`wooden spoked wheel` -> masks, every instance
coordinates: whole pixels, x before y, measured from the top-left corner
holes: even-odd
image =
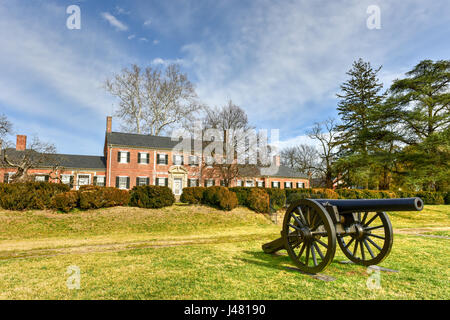
[[[343,235],[338,235],[337,240],[340,247],[348,259],[355,263],[367,266],[378,264],[386,258],[391,251],[393,240],[393,233],[392,226],[387,214],[384,212],[365,212],[363,213],[358,213],[351,223],[355,225],[356,229],[355,233]]]
[[[304,272],[309,273],[317,273],[321,271],[329,265],[333,259],[336,248],[336,232],[332,220],[322,206],[315,201],[310,199],[306,200],[300,200],[294,203],[288,208],[284,217],[282,235],[285,247],[289,255],[299,269]]]

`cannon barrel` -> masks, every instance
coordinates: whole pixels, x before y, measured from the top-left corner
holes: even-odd
[[[318,202],[323,206],[327,203],[337,207],[339,213],[362,212],[372,212],[395,211],[421,211],[423,208],[423,200],[417,197],[412,198],[383,199],[357,199],[347,200],[325,199],[313,199]]]

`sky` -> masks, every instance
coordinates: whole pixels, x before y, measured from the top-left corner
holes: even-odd
[[[55,144],[59,153],[102,155],[106,116],[113,114],[117,101],[104,90],[103,84],[106,79],[135,63],[141,66],[161,67],[171,63],[178,63],[194,85],[200,100],[209,106],[221,106],[231,100],[247,112],[251,124],[258,129],[280,129],[280,147],[312,142],[305,136],[314,123],[337,116],[336,107],[340,84],[348,78],[346,74],[354,60],[361,58],[370,62],[374,67],[383,66],[378,77],[387,89],[393,80],[401,77],[423,59],[437,60],[450,58],[450,2],[446,0],[367,1],[363,0],[324,1],[318,0],[204,0],[128,1],[0,0],[0,114],[6,114],[14,126],[14,134],[27,134]],[[80,29],[69,29],[66,22],[70,15],[66,11],[71,4],[80,7]],[[368,10],[369,5],[379,8],[379,28],[369,28],[373,11]],[[119,130],[119,119],[113,118],[113,130]]]

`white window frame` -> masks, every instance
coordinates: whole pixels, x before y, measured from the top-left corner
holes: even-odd
[[[144,184],[141,184],[141,179],[146,179],[150,177],[146,176],[138,176],[137,178],[139,179],[139,183],[138,186],[143,186],[147,185],[146,182],[146,180],[144,180]]]
[[[206,187],[209,187],[214,186],[214,179],[206,179]]]
[[[141,160],[137,163],[140,164],[144,164],[146,165],[150,163],[150,162],[149,160],[147,164],[147,159],[149,159],[150,155],[149,153],[145,152],[139,152],[139,156],[138,156],[140,159]],[[146,155],[145,156],[143,159],[142,155]],[[145,161],[142,160],[144,159]]]
[[[11,177],[16,173],[14,172],[7,172],[8,176],[8,181],[5,182],[9,184],[11,182],[12,178]]]
[[[245,183],[245,187],[254,187],[255,185],[253,180],[246,180]]]
[[[305,183],[303,182],[297,182],[296,184],[297,188],[306,188],[305,187]],[[301,184],[301,186],[299,187],[298,184]]]
[[[127,182],[129,177],[127,176],[117,176],[119,177],[119,181],[118,188],[122,190],[127,190]],[[121,180],[124,179],[124,187],[121,187]]]
[[[106,186],[106,176],[104,175],[94,175],[96,176],[93,176],[97,178],[97,186],[98,184],[98,178],[104,178],[103,179],[103,185],[101,186]]]
[[[125,164],[128,163],[128,151],[119,151],[120,155],[120,159],[119,163]],[[125,158],[125,161],[122,160]],[[125,156],[125,157],[123,156],[124,154]]]
[[[198,187],[199,185],[199,179],[195,178],[190,178],[189,181],[190,181],[189,183],[190,187]],[[192,181],[195,181],[195,185],[192,185]]]
[[[80,187],[79,182],[79,177],[82,176],[88,176],[89,178],[88,184],[86,185],[91,185],[92,181],[92,177],[91,174],[82,173],[78,173],[80,174],[77,174],[76,183],[77,187]]]
[[[157,165],[168,165],[168,160],[166,164],[166,159],[167,153],[157,153],[157,157],[156,162]],[[159,163],[161,162],[161,158],[159,157],[164,157],[162,158],[164,163]]]
[[[183,155],[178,154],[174,154],[173,157],[174,163],[172,164],[177,165],[182,165],[182,161],[183,163],[182,158],[183,160],[182,156]]]
[[[257,181],[256,183],[257,187],[263,187],[264,185],[264,181]]]
[[[242,180],[237,180],[236,183],[237,188],[238,187],[242,187],[243,185]]]
[[[278,181],[272,181],[272,182],[274,186],[274,188],[280,188],[280,182]]]
[[[292,188],[292,182],[288,181],[286,181],[285,184],[286,184],[286,188]]]
[[[192,166],[198,166],[199,162],[199,156],[194,155],[190,155],[189,158],[189,165]],[[193,159],[195,160],[192,160]]]
[[[34,181],[37,182],[45,182],[45,176],[46,178],[47,174],[40,173],[37,173],[35,174],[34,175]],[[42,176],[43,180],[38,180],[38,176],[40,179]]]
[[[156,185],[161,186],[166,186],[165,181],[166,178],[157,177],[157,179],[156,177],[157,181]],[[162,181],[162,185],[161,183],[160,181]]]

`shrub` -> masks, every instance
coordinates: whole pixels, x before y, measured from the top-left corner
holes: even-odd
[[[203,197],[204,192],[206,188],[204,187],[185,187],[187,188],[183,188],[183,191],[181,196],[180,199],[181,202],[192,204],[197,204],[202,203]]]
[[[229,211],[233,209],[238,206],[238,201],[237,197],[235,193],[230,191],[225,187],[215,186],[206,188],[204,192],[203,203],[220,208],[220,209]]]
[[[339,194],[337,194],[334,190],[330,189],[320,188],[316,188],[318,189],[312,189],[312,195],[319,195],[319,198],[328,199],[337,199],[339,198]]]
[[[250,192],[253,188],[249,187],[231,187],[233,188],[229,188],[229,190],[235,193],[237,197],[238,201],[238,204],[244,206],[248,206],[247,200]]]
[[[168,187],[164,186],[148,186],[136,186],[131,190],[130,203],[131,206],[135,206],[143,208],[160,208],[170,206],[175,202],[175,198],[172,192]]]
[[[271,207],[275,210],[278,210],[285,206],[286,200],[286,195],[284,191],[284,189],[271,188],[267,188],[266,191],[269,194],[270,202]]]
[[[450,204],[450,191],[449,191],[445,193],[444,196],[444,200],[445,204]]]
[[[269,200],[270,202],[269,196],[265,190],[257,188],[253,188],[249,191],[247,199],[247,206],[251,209],[257,212],[262,213],[268,213],[269,211]]]
[[[52,202],[52,208],[66,213],[75,208],[78,206],[79,197],[79,193],[76,191],[69,191],[63,193],[57,194],[53,197]]]
[[[25,182],[27,183],[0,184],[0,206],[5,209],[14,210],[40,209],[52,208],[52,198],[57,194],[69,191],[69,186],[62,184],[43,182]]]
[[[434,205],[444,204],[444,198],[442,194],[438,192],[420,191],[415,194],[416,197],[420,197],[424,202],[425,204]]]
[[[123,190],[111,187],[87,186],[82,186],[79,191],[79,207],[84,210],[102,208],[115,206],[128,205],[130,199],[128,190]]]

